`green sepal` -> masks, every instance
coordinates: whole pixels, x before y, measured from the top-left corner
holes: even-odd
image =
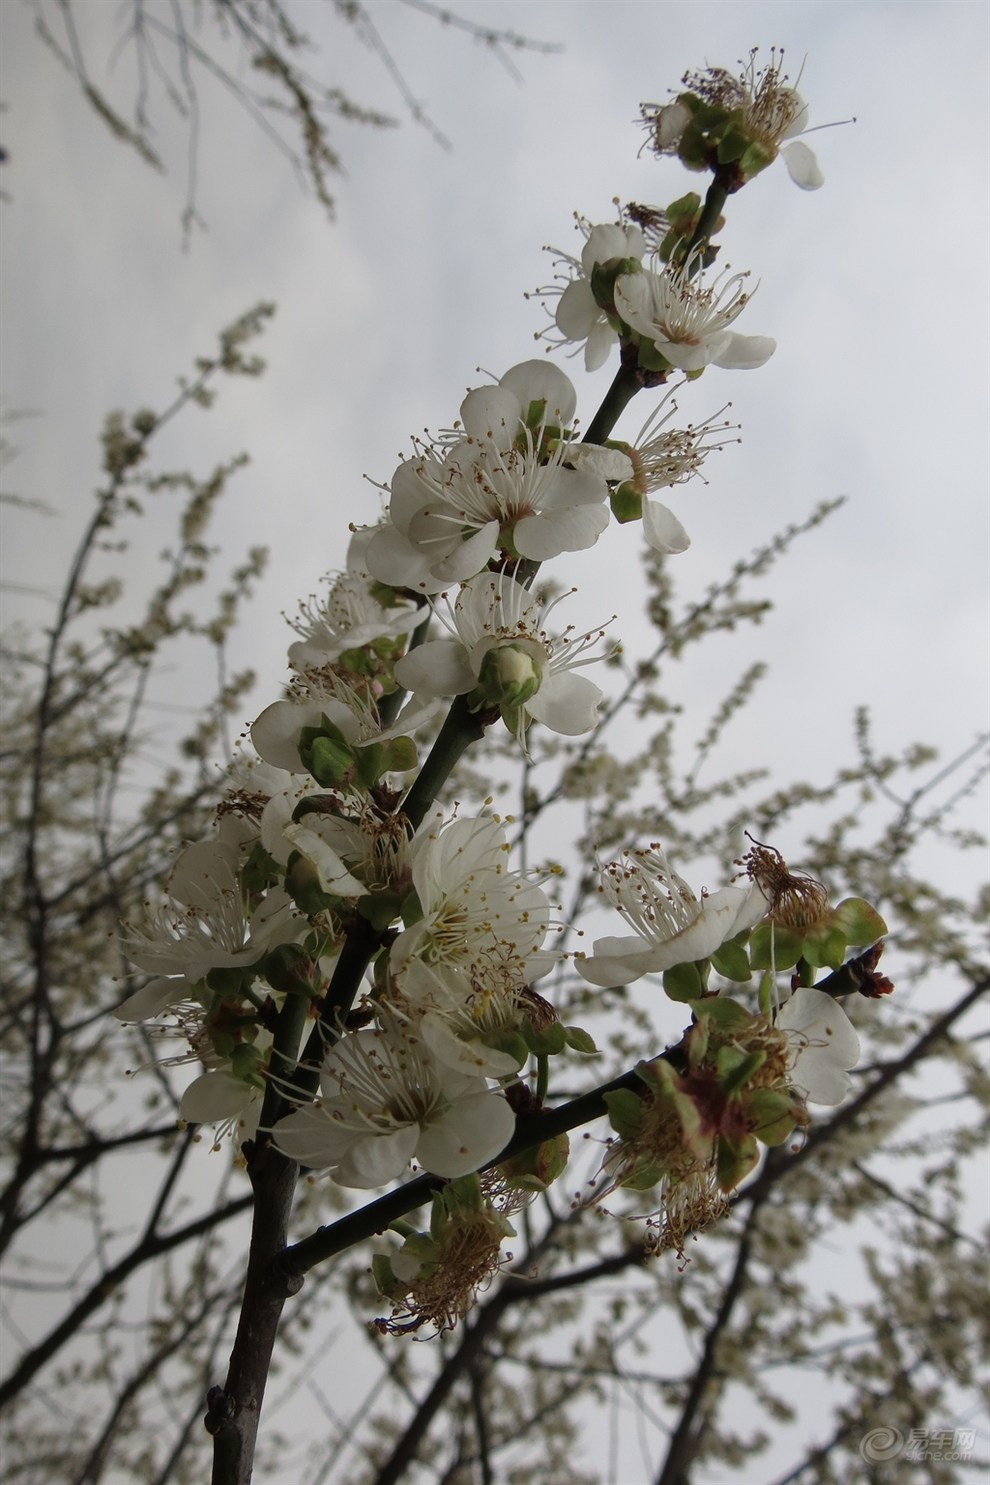
[[[743,983],[751,980],[752,970],[744,944],[738,937],[723,945],[711,955],[712,967],[723,977],[737,983]],[[748,938],[748,932],[741,937]]]
[[[318,727],[305,727],[301,729],[298,747],[301,762],[306,771],[325,788],[344,781],[353,769],[355,762],[355,755],[338,727],[323,714]]]
[[[258,840],[254,845],[239,873],[242,886],[247,895],[253,896],[280,882],[283,868],[267,852]]]
[[[549,1056],[559,1054],[566,1046],[566,1035],[565,1028],[559,1021],[555,1021],[548,1026],[539,1030],[535,1028],[530,1020],[526,1019],[520,1029],[529,1052],[535,1056]]]
[[[505,1053],[515,1059],[517,1066],[521,1068],[530,1055],[530,1050],[523,1034],[518,1031],[507,1030],[499,1033],[490,1033],[479,1038],[483,1044],[490,1049]]]
[[[750,939],[749,952],[750,962],[753,969],[767,969],[773,967],[780,971],[794,966],[804,949],[805,933],[761,922],[754,930]]]
[[[625,524],[642,519],[643,507],[643,496],[636,490],[632,481],[626,481],[610,493],[609,499],[612,513],[618,523]]]
[[[252,985],[257,975],[257,965],[251,966],[239,966],[211,969],[205,977],[205,983],[208,989],[216,995],[226,998],[238,997]]]
[[[740,172],[747,181],[768,167],[776,157],[776,151],[771,151],[756,141],[751,141],[741,155],[738,162]]]
[[[859,947],[867,947],[886,935],[889,931],[885,921],[872,905],[860,898],[853,897],[845,899],[837,905],[833,912],[834,921],[844,930],[848,944]]]
[[[625,1089],[620,1089],[605,1093],[603,1097],[607,1107],[610,1124],[621,1139],[630,1140],[637,1138],[642,1128],[644,1111],[642,1100],[632,1091]]]
[[[611,314],[616,313],[614,298],[617,277],[641,273],[643,269],[641,261],[637,258],[610,259],[606,263],[594,265],[590,278],[590,286],[596,302],[600,308]]]
[[[374,677],[377,673],[376,657],[364,647],[358,647],[343,651],[338,655],[335,663],[353,674],[368,677]]]
[[[481,1212],[485,1204],[480,1178],[476,1171],[460,1177],[451,1179],[438,1194],[444,1206],[451,1215],[468,1212]]]
[[[716,1159],[716,1171],[719,1187],[724,1192],[728,1192],[735,1188],[755,1166],[759,1159],[759,1146],[754,1136],[746,1134],[737,1145],[732,1145],[723,1137],[719,1137]]]
[[[731,113],[717,131],[713,131],[713,139],[717,133],[716,153],[719,163],[724,165],[739,162],[752,143],[750,138],[742,124],[741,114],[735,117]]]
[[[652,340],[644,337],[640,340],[638,347],[638,364],[641,369],[662,372],[671,372],[673,369],[670,362],[665,359]]]
[[[405,1240],[402,1250],[404,1254],[409,1254],[418,1260],[420,1267],[419,1278],[430,1276],[435,1271],[439,1263],[440,1253],[438,1243],[431,1235],[424,1233],[415,1233]]]
[[[234,1076],[250,1086],[263,1090],[266,1085],[261,1069],[265,1060],[256,1047],[249,1043],[241,1042],[236,1045],[230,1055],[231,1071]]]
[[[689,1002],[699,999],[707,990],[707,974],[703,974],[700,965],[707,961],[689,962],[675,966],[663,972],[663,986],[665,994],[671,999],[677,1002]]]
[[[844,961],[847,941],[845,931],[840,926],[822,925],[808,932],[805,937],[801,957],[810,965],[816,968],[827,967],[834,970],[840,969]]]
[[[272,989],[287,994],[301,994],[311,998],[317,991],[316,981],[318,970],[310,955],[300,944],[283,944],[277,946],[266,954],[259,967],[264,978]]]
[[[317,870],[308,859],[297,852],[290,854],[285,880],[285,888],[301,911],[309,917],[316,917],[322,912],[339,904],[341,900],[339,896],[326,893],[321,888]]]
[[[764,1145],[773,1146],[782,1144],[789,1138],[797,1123],[793,1095],[764,1089],[751,1092],[746,1101],[746,1112],[753,1132]]]
[[[375,743],[356,749],[353,755],[355,773],[360,783],[367,789],[372,789],[388,766],[386,759],[387,749],[385,744]]]
[[[356,911],[378,932],[384,932],[400,914],[401,901],[398,895],[390,893],[379,893],[377,894],[364,894],[356,900]]]
[[[581,1027],[575,1026],[564,1026],[567,1047],[584,1055],[591,1056],[598,1055],[598,1049],[591,1035]]]
[[[404,735],[388,740],[384,745],[384,764],[382,772],[407,772],[416,767],[418,760],[418,752],[414,739]]]
[[[723,1046],[717,1052],[715,1065],[722,1085],[727,1095],[732,1096],[741,1091],[766,1060],[766,1054],[760,1050],[746,1054],[731,1046]]]
[[[753,1023],[752,1013],[744,1006],[728,997],[720,996],[711,996],[701,1000],[693,1000],[689,1002],[690,1008],[699,1021],[707,1015],[720,1029],[731,1032],[744,1029]]]
[[[636,1163],[631,1172],[622,1178],[620,1183],[622,1188],[637,1191],[649,1190],[658,1185],[666,1173],[662,1167],[647,1157]]]
[[[372,1273],[374,1281],[379,1292],[383,1297],[397,1301],[403,1299],[408,1289],[395,1278],[388,1255],[381,1253],[372,1254]]]
[[[666,207],[664,213],[673,226],[684,224],[693,220],[699,213],[701,206],[701,197],[697,192],[691,191],[680,197]]]
[[[522,1190],[544,1191],[566,1170],[570,1149],[570,1142],[567,1133],[562,1133],[500,1164],[498,1170],[513,1187]]]

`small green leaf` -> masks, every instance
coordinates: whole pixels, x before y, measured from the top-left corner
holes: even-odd
[[[565,1026],[566,1045],[571,1049],[584,1055],[593,1056],[598,1055],[598,1049],[591,1035],[581,1027],[573,1026]]]
[[[644,1111],[642,1101],[635,1093],[625,1089],[617,1089],[603,1095],[611,1125],[620,1138],[628,1140],[635,1139],[641,1131]]]
[[[665,994],[671,999],[678,1002],[688,1002],[699,999],[707,990],[707,976],[703,976],[698,963],[690,962],[673,967],[663,973],[663,986]]]
[[[859,947],[869,946],[888,933],[888,927],[881,915],[868,903],[860,898],[848,898],[839,903],[834,910],[834,920],[845,932],[847,943]]]
[[[716,972],[725,978],[740,983],[746,982],[751,978],[752,970],[745,947],[737,941],[729,941],[711,955],[711,963]]]

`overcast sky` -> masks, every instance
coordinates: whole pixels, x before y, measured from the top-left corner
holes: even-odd
[[[833,759],[847,744],[852,707],[870,700],[885,746],[921,737],[961,748],[986,722],[987,25],[983,4],[477,3],[471,16],[564,45],[560,55],[517,54],[518,82],[484,49],[397,3],[370,7],[400,69],[453,148],[446,152],[409,120],[386,134],[341,125],[335,136],[346,166],[333,227],[243,112],[203,78],[198,202],[207,226],[181,251],[186,142],[159,91],[149,102],[168,175],[155,174],[109,133],[31,30],[32,7],[5,3],[5,179],[3,389],[5,406],[39,413],[11,430],[20,451],[9,485],[58,508],[59,517],[9,516],[3,575],[52,594],[98,478],[98,427],[110,406],[161,405],[193,356],[211,348],[216,330],[261,297],[278,302],[264,380],[230,387],[214,413],[183,417],[167,452],[199,469],[243,446],[253,459],[229,500],[219,534],[232,562],[247,544],[269,544],[273,563],[234,656],[259,668],[259,709],[282,680],[286,632],[279,617],[342,560],[346,522],[374,519],[379,499],[362,474],[386,481],[413,431],[450,424],[465,387],[532,354],[541,306],[521,296],[551,276],[544,243],[575,249],[571,212],[608,221],[613,196],[664,203],[693,182],[676,163],[636,155],[643,137],[631,124],[641,99],[663,100],[687,67],[736,61],[753,45],[783,44],[817,124],[858,119],[813,136],[827,186],[802,194],[776,166],[730,202],[724,257],[761,281],[740,329],[777,338],[775,358],[751,374],[711,370],[680,399],[685,416],[696,421],[731,399],[745,438],[672,501],[694,540],[677,573],[690,592],[821,499],[844,493],[850,502],[778,572],[776,618],[757,638],[774,667],[753,745],[739,733],[741,757],[771,742],[786,767],[797,721]],[[314,40],[333,43],[329,72],[362,102],[404,113],[384,67],[315,0],[300,6]],[[134,52],[119,40],[128,7],[102,0],[84,10],[88,67],[122,112],[134,105]],[[611,529],[589,564],[555,565],[561,581],[595,572],[592,621],[623,605],[638,546],[634,533]],[[570,361],[585,426],[615,370],[615,359],[591,377]],[[44,623],[51,598],[9,596],[5,610]],[[643,393],[621,427],[634,434],[650,409]],[[730,676],[751,656],[745,646],[723,660]]]
[[[552,273],[543,243],[576,250],[572,212],[610,221],[612,197],[666,203],[693,184],[677,164],[636,155],[643,137],[632,124],[641,99],[662,100],[687,68],[734,63],[754,46],[784,45],[816,124],[849,120],[812,138],[827,180],[820,193],[802,194],[776,166],[730,202],[724,256],[761,281],[739,329],[777,338],[776,356],[751,374],[710,370],[680,398],[685,417],[696,422],[731,400],[744,437],[670,500],[694,539],[677,566],[683,593],[698,593],[750,549],[827,498],[847,494],[848,505],[776,571],[776,614],[757,634],[698,655],[680,685],[703,715],[754,655],[774,667],[755,710],[733,733],[728,769],[767,761],[782,782],[851,761],[851,712],[870,702],[882,748],[922,739],[958,753],[987,725],[987,24],[985,3],[645,3],[535,0],[464,5],[474,19],[563,44],[560,55],[515,55],[520,81],[473,42],[392,1],[367,4],[411,89],[453,146],[446,152],[408,118],[385,68],[318,0],[292,0],[331,57],[312,69],[403,121],[387,134],[342,125],[334,135],[345,164],[334,226],[232,100],[202,77],[198,200],[206,225],[182,248],[186,139],[159,91],[148,100],[168,174],[159,176],[113,138],[33,31],[33,6],[1,0],[3,140],[3,407],[37,413],[9,429],[20,451],[7,485],[56,508],[56,517],[6,513],[4,617],[45,625],[99,478],[99,426],[110,407],[162,406],[195,356],[212,350],[217,330],[262,298],[278,302],[264,379],[231,385],[211,414],[187,413],[162,445],[168,458],[200,470],[244,447],[253,461],[235,483],[217,532],[230,566],[250,544],[272,547],[270,570],[234,647],[234,662],[258,668],[257,711],[283,682],[288,633],[280,617],[344,559],[347,523],[375,520],[380,501],[362,474],[387,481],[414,432],[450,425],[466,387],[531,355],[541,308],[522,297]],[[553,564],[553,576],[581,585],[587,623],[618,611],[624,639],[633,637],[638,532],[610,529],[591,558]],[[91,77],[126,113],[135,97],[134,51],[120,41],[129,7],[116,0],[86,0],[84,37]],[[586,426],[616,366],[589,375],[570,361]],[[166,526],[154,523],[130,570],[138,581]],[[197,677],[179,677],[158,699],[196,702]],[[652,406],[643,393],[620,428],[635,434]],[[47,0],[42,9],[56,31],[59,8]]]

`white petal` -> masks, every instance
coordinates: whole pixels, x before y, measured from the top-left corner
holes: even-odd
[[[602,314],[586,279],[577,279],[568,284],[561,294],[555,316],[556,325],[568,340],[581,341],[588,337],[595,323]]]
[[[285,827],[284,834],[293,847],[297,851],[316,868],[322,892],[341,896],[360,896],[365,889],[362,883],[353,877],[336,852],[321,835],[318,825],[311,825],[314,817],[311,813],[296,823],[291,823]]]
[[[307,1167],[321,1169],[337,1163],[344,1155],[355,1138],[353,1131],[334,1121],[323,1106],[310,1105],[296,1110],[277,1122],[272,1131],[273,1144],[286,1156]]]
[[[469,391],[460,406],[460,418],[466,432],[476,439],[491,440],[497,448],[504,450],[510,447],[518,430],[522,410],[519,399],[514,392],[500,385],[491,385]]]
[[[180,1118],[194,1124],[222,1122],[235,1116],[245,1109],[252,1098],[259,1091],[224,1069],[205,1073],[193,1081],[184,1091],[180,1104]]]
[[[508,1053],[489,1047],[478,1039],[463,1040],[456,1035],[440,1012],[428,1011],[422,1019],[421,1030],[424,1042],[440,1063],[445,1067],[461,1073],[497,1078],[514,1074],[519,1070],[519,1060]]]
[[[536,720],[563,736],[578,736],[592,729],[597,721],[597,713],[603,694],[599,687],[582,676],[557,672],[546,676],[537,693],[526,706],[527,712]]]
[[[587,339],[584,358],[586,370],[590,372],[598,369],[607,361],[613,347],[617,342],[616,332],[603,316],[592,326]]]
[[[477,531],[465,541],[457,543],[445,558],[433,562],[431,571],[442,587],[451,583],[464,581],[476,575],[484,569],[495,552],[499,533],[499,522],[491,521]]]
[[[413,1124],[396,1130],[388,1134],[363,1136],[354,1141],[347,1153],[332,1172],[333,1178],[338,1184],[359,1189],[368,1189],[390,1183],[404,1173],[415,1150],[420,1128]]]
[[[711,359],[713,364],[724,369],[756,369],[767,362],[776,349],[776,342],[773,338],[754,336],[744,336],[730,331],[726,338],[726,342]],[[662,354],[667,354],[665,347]]]
[[[569,446],[567,453],[567,463],[577,469],[585,470],[606,481],[624,481],[632,478],[635,472],[632,460],[622,450],[591,444],[578,444]]]
[[[534,359],[514,366],[500,380],[500,385],[517,395],[525,415],[532,401],[545,401],[547,405],[547,420],[568,426],[573,419],[577,403],[576,392],[569,378],[554,364],[545,360]]]
[[[468,664],[464,646],[454,639],[442,639],[424,643],[403,657],[395,666],[395,677],[400,686],[410,691],[435,697],[459,695],[471,690],[477,679]]]
[[[672,511],[660,502],[648,498],[644,503],[643,514],[643,524],[644,534],[650,547],[663,554],[677,554],[686,550],[690,545],[690,538],[682,524]]]
[[[158,978],[153,980],[129,997],[112,1012],[115,1018],[124,1023],[140,1022],[158,1015],[170,1006],[186,998],[189,992],[185,978]]]
[[[499,1154],[511,1138],[515,1127],[515,1115],[503,1097],[485,1091],[474,1095],[459,1098],[442,1118],[423,1131],[416,1149],[416,1156],[425,1169],[435,1174],[452,1178],[475,1171]]]
[[[819,167],[814,152],[804,143],[797,140],[782,147],[780,151],[791,179],[803,190],[816,190],[824,184],[824,176]]]
[[[396,588],[406,588],[425,593],[433,593],[442,590],[444,582],[435,578],[430,571],[430,559],[393,525],[389,524],[376,531],[367,549],[367,558],[371,574],[380,581]]]
[[[799,987],[781,1009],[777,1018],[777,1025],[791,1034],[795,1048],[795,1058],[791,1075],[794,1085],[803,1092],[809,1101],[828,1106],[840,1103],[852,1085],[846,1070],[857,1065],[860,1053],[859,1038],[839,1003],[824,992],[808,987]]]
[[[609,523],[609,510],[602,504],[587,504],[553,512],[549,517],[539,515],[525,518],[516,524],[514,535],[515,544],[521,555],[539,561],[547,560],[567,551],[584,550],[594,545]]]

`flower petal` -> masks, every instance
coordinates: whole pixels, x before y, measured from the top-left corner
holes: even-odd
[[[452,1178],[475,1171],[499,1154],[511,1138],[515,1125],[515,1115],[503,1096],[485,1091],[457,1099],[446,1114],[423,1131],[416,1149],[416,1157],[425,1168],[435,1174]]]
[[[791,179],[803,190],[814,190],[820,188],[824,183],[824,176],[820,169],[814,152],[804,143],[796,140],[782,147],[780,152]]]
[[[653,549],[663,554],[677,554],[686,550],[690,545],[690,537],[680,521],[671,510],[660,502],[646,498],[643,509],[643,529],[648,545]]]

